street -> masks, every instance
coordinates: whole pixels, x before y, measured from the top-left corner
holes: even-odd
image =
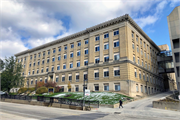
[[[122,106],[125,108],[100,108],[96,111],[83,111],[67,109],[38,106],[29,105],[12,103],[2,102],[0,102],[0,119],[3,120],[22,120],[26,119],[37,120],[48,120],[52,119],[57,120],[59,119],[62,120],[110,120],[108,119],[115,120],[140,120],[138,119],[147,120],[161,120],[159,119],[168,120],[179,120],[180,116],[180,112],[167,110],[158,109],[152,108],[152,101],[166,96],[172,93],[168,92],[165,92],[167,93],[163,93],[155,95],[136,101],[135,101]]]

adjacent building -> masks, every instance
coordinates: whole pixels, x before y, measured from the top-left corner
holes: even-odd
[[[173,56],[174,68],[176,76],[176,80],[177,86],[180,92],[180,6],[176,6],[178,7],[175,7],[173,11],[171,12],[169,16],[167,16],[168,24],[170,38],[172,53],[173,53],[172,56]]]
[[[15,54],[18,60],[18,62],[22,62],[23,68],[22,75],[25,76],[26,81],[24,85],[26,87],[34,87],[37,81],[45,81],[43,82],[52,81],[57,82],[57,86],[58,85],[63,87],[64,92],[73,91],[71,92],[79,91],[83,91],[83,84],[85,80],[87,84],[86,88],[92,91],[106,91],[117,92],[126,94],[130,96],[153,94],[163,90],[164,89],[163,82],[163,77],[160,76],[158,72],[157,55],[161,50],[146,34],[133,20],[128,14],[122,16],[97,25],[86,29],[80,32],[74,34],[28,50]],[[71,83],[71,90],[67,87],[69,80]]]

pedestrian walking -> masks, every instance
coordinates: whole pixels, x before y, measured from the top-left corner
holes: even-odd
[[[122,109],[123,108],[122,104],[124,103],[121,101],[123,100],[119,99],[119,109],[121,105]]]

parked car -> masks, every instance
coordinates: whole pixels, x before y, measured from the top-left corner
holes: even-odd
[[[0,90],[0,95],[7,94],[5,92],[1,91]]]

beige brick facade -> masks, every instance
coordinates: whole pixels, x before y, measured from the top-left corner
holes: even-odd
[[[78,85],[78,91],[83,91],[84,74],[87,74],[87,79],[88,83],[87,88],[94,92],[96,88],[96,90],[101,91],[114,91],[123,93],[131,96],[142,95],[147,95],[146,90],[150,95],[164,89],[163,88],[163,78],[159,76],[157,68],[157,57],[156,55],[160,50],[156,44],[142,31],[139,27],[128,15],[125,15],[120,17],[106,22],[92,27],[80,32],[38,47],[19,53],[15,55],[20,63],[21,62],[24,67],[23,72],[26,79],[29,83],[29,87],[35,86],[35,80],[39,81],[40,79],[45,80],[45,76],[49,80],[56,81],[57,76],[58,78],[57,85],[64,86],[64,91],[67,92],[68,90],[67,85],[69,81],[69,76],[72,76],[71,85],[71,91],[75,91]],[[84,65],[84,60],[88,60],[88,65]],[[99,58],[99,63],[95,63],[95,59]],[[104,57],[108,57],[109,59],[106,63]],[[95,73],[99,73],[99,77],[95,77]],[[80,62],[80,67],[77,67],[77,62]],[[73,63],[73,68],[70,68],[70,63]],[[76,80],[76,75],[79,75],[79,80]],[[108,49],[105,49],[105,45],[109,44],[108,45]],[[88,54],[85,54],[85,50],[89,49],[88,50]],[[77,52],[81,51],[80,52],[80,56],[77,56]],[[62,81],[62,77],[66,76],[65,77],[65,81]],[[73,57],[69,57],[71,53],[73,53]],[[68,55],[66,59],[64,59],[64,55]],[[62,56],[60,60],[58,60],[58,56]],[[66,69],[63,69],[63,65],[66,65]],[[60,70],[57,70],[57,66],[60,66]],[[46,68],[50,68],[48,72],[46,72]],[[117,55],[117,59],[116,61],[114,55]],[[52,66],[54,66],[54,70],[51,71]],[[65,46],[67,46],[67,50],[64,50]],[[47,54],[50,49],[50,55]],[[49,57],[49,63],[46,62]],[[37,74],[37,68],[40,71]],[[143,74],[145,75],[145,79],[143,79]],[[25,82],[25,86],[27,87],[27,82]],[[82,43],[78,46],[78,42]],[[71,48],[71,44],[75,45]],[[52,52],[55,48],[55,53]],[[43,57],[43,52],[46,54]],[[41,63],[44,59],[44,64]],[[44,71],[41,74],[41,69]],[[55,61],[52,60],[54,56]],[[139,73],[141,73],[141,79],[140,77]],[[108,34],[107,38],[104,37]],[[132,48],[134,43],[134,49]],[[40,63],[38,66],[38,60]],[[85,41],[88,42],[86,45]],[[136,78],[135,75],[135,70],[136,72]],[[28,76],[28,71],[30,73]],[[61,51],[58,49],[61,48]]]

